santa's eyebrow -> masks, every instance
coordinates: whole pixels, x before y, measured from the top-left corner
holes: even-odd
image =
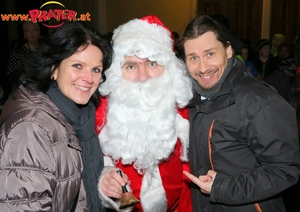
[[[133,66],[139,64],[137,63],[142,63],[139,61],[127,60],[129,61],[124,62],[122,66]],[[146,58],[144,59],[143,60],[143,61],[150,62],[155,62],[157,61],[152,61],[148,59],[150,58]]]
[[[121,66],[132,66],[137,64],[137,62],[133,61],[127,61]]]

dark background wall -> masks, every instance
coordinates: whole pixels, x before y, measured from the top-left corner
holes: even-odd
[[[87,24],[94,27],[104,34],[112,31],[119,25],[124,23],[133,18],[138,18],[150,14],[158,15],[165,24],[172,30],[182,33],[187,23],[196,15],[207,14],[205,15],[221,14],[227,17],[230,23],[231,30],[241,39],[246,38],[251,39],[253,46],[262,36],[262,32],[268,31],[268,37],[262,37],[270,39],[273,33],[281,33],[285,35],[288,42],[292,42],[293,37],[300,33],[300,0],[183,0],[150,0],[61,0],[60,2],[64,4],[66,8],[75,10],[80,14],[89,11],[92,16],[92,21]],[[0,21],[0,86],[4,86],[7,81],[5,76],[9,53],[13,45],[15,40],[23,38],[22,21],[15,22]],[[0,14],[27,14],[30,9],[39,9],[47,0],[0,0]],[[264,21],[263,18],[266,12],[262,5],[266,2],[271,3],[271,7],[267,14],[269,14],[270,24],[262,25]],[[52,30],[41,25],[41,34],[44,36],[51,34]]]

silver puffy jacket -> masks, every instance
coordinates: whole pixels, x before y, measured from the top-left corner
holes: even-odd
[[[85,192],[81,178],[81,174],[83,167],[79,142],[72,127],[66,120],[64,116],[52,101],[44,93],[38,92],[33,92],[21,86],[14,94],[14,98],[10,97],[3,108],[0,120],[0,211],[55,211],[59,212],[74,211],[87,211],[86,199]]]

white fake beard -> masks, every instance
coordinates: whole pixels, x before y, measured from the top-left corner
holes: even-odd
[[[177,134],[175,129],[176,105],[175,95],[172,90],[174,90],[166,70],[161,77],[148,80],[144,83],[133,83],[122,79],[121,77],[113,83],[114,91],[109,95],[107,121],[99,136],[102,148],[104,154],[110,155],[116,163],[121,158],[123,164],[130,164],[134,163],[134,167],[141,173],[148,168],[158,164],[163,160],[168,158],[173,151],[177,140]]]

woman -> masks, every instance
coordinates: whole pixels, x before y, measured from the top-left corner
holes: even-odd
[[[18,77],[19,72],[24,64],[29,54],[33,52],[36,52],[40,42],[40,28],[38,22],[34,23],[30,21],[26,21],[28,22],[24,22],[23,27],[22,25],[24,35],[24,39],[21,40],[16,43],[10,55],[8,67],[7,71],[7,75],[12,82],[14,82],[15,78]]]
[[[95,130],[95,107],[99,102],[99,94],[98,87],[101,82],[105,81],[104,71],[110,66],[112,58],[112,48],[110,43],[96,32],[77,22],[67,22],[53,34],[48,44],[42,45],[38,53],[32,56],[31,61],[27,63],[25,70],[18,81],[18,86],[14,88],[11,96],[4,106],[0,119],[0,203],[0,211],[86,211],[86,200],[88,211],[94,212],[103,210],[97,192],[97,180],[103,167],[102,153]]]

